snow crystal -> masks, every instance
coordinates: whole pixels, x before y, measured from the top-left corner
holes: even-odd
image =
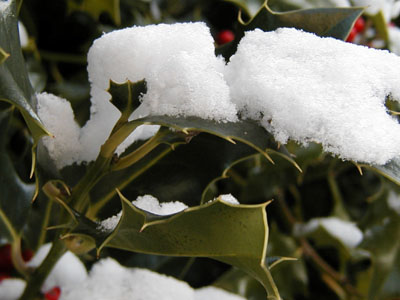
[[[350,248],[354,248],[361,242],[363,238],[363,234],[361,231],[354,223],[342,220],[336,217],[328,217],[326,218],[318,218],[310,220],[309,222],[303,225],[297,227],[295,230],[298,234],[305,234],[310,233],[316,230],[321,226],[332,236],[336,238],[342,242],[346,246]]]
[[[46,292],[56,286],[63,288],[69,286],[73,287],[75,285],[83,281],[87,278],[87,272],[85,267],[78,257],[68,250],[58,261],[52,270],[41,288],[42,292]],[[52,244],[44,244],[38,251],[32,259],[28,262],[27,266],[32,267],[38,267],[42,262],[45,258],[50,250]]]
[[[259,120],[264,127],[273,133],[277,141],[284,143],[290,138],[306,144],[311,141],[321,143],[326,151],[333,153],[344,159],[368,163],[383,164],[399,154],[400,144],[400,124],[386,112],[385,99],[389,94],[395,99],[400,99],[400,58],[392,53],[347,43],[331,38],[321,38],[313,34],[290,28],[282,28],[272,32],[265,32],[258,30],[247,32],[239,44],[237,52],[231,59],[226,70],[226,79],[230,86],[233,100],[244,117]]]
[[[22,294],[25,288],[26,283],[23,280],[15,278],[9,278],[7,279],[3,279],[0,283],[0,299],[3,300],[17,300]],[[1,7],[1,1],[0,3],[0,9]]]
[[[41,93],[36,95],[38,101],[37,108],[37,112],[45,127],[52,133],[53,137],[47,136],[42,138],[42,142],[47,149],[51,158],[58,169],[71,164],[79,160],[79,156],[81,152],[80,141],[79,143],[80,128],[74,119],[74,115],[70,103],[64,99],[48,93]]]
[[[195,293],[194,300],[244,300],[246,299],[238,295],[233,294],[221,289],[215,287],[209,286],[210,287],[205,287],[195,290]]]
[[[100,261],[94,265],[87,279],[78,283],[74,286],[68,287],[62,290],[60,300],[92,299],[105,300],[113,299],[116,300],[128,300],[132,299],[141,300],[157,300],[161,299],[166,300],[189,300],[194,298],[194,290],[186,283],[164,275],[158,274],[148,270],[136,268],[129,269],[122,266],[117,262],[110,258],[100,260]]]
[[[237,205],[241,204],[239,202],[233,195],[229,194],[223,194],[225,195],[221,195],[218,197],[221,201],[231,204]]]
[[[189,208],[183,203],[178,201],[170,202],[164,202],[160,203],[157,198],[150,195],[145,195],[143,196],[139,196],[136,200],[132,201],[132,204],[137,207],[148,212],[158,215],[168,215],[177,213],[187,208]],[[112,230],[116,227],[119,222],[123,212],[119,212],[118,214],[104,220],[98,225],[100,230],[108,231]]]

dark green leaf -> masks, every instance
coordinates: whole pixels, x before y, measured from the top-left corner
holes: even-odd
[[[368,300],[382,299],[380,294],[386,281],[393,270],[398,253],[400,249],[400,217],[397,211],[388,205],[390,197],[397,197],[399,196],[390,191],[389,195],[386,195],[374,202],[366,221],[368,225],[364,239],[360,247],[367,250],[371,254],[372,266],[372,276],[369,283],[366,287],[365,293],[368,293]]]
[[[141,104],[140,100],[141,96],[147,92],[147,85],[145,80],[141,80],[134,83],[128,81],[124,84],[120,84],[110,81],[110,86],[108,91],[112,96],[111,101],[113,105],[117,107],[122,114],[122,121],[128,121],[128,119],[136,108]]]
[[[22,229],[26,222],[35,188],[34,184],[27,184],[22,181],[15,170],[12,162],[7,152],[6,146],[8,142],[8,127],[11,114],[11,110],[8,110],[0,112],[0,192],[0,237],[6,237],[11,242],[19,238]]]
[[[235,40],[216,49],[216,54],[221,54],[227,59],[235,53],[239,42],[246,31],[250,31],[258,28],[264,31],[273,31],[281,27],[292,27],[316,34],[323,37],[331,37],[343,40],[346,39],[355,21],[362,14],[363,8],[321,8],[298,10],[280,13],[272,11],[268,5],[267,0],[256,15],[247,23],[243,22],[239,15],[239,21],[238,28],[235,34]]]
[[[28,75],[25,66],[19,42],[18,27],[16,13],[16,1],[10,0],[8,5],[4,5],[4,9],[0,11],[0,47],[11,56],[0,66],[0,100],[9,102],[17,107],[21,112],[36,142],[38,141],[41,136],[49,134],[42,124],[32,107],[35,103],[36,99],[29,81]]]
[[[133,123],[138,122],[145,124],[152,124],[164,126],[185,132],[202,132],[214,135],[224,139],[234,144],[238,141],[247,145],[253,148],[265,156],[269,160],[272,162],[268,154],[276,154],[281,156],[290,162],[301,171],[300,168],[288,152],[285,147],[280,147],[278,143],[275,142],[273,135],[268,132],[256,122],[251,120],[241,120],[237,122],[219,122],[203,119],[196,117],[188,117],[184,118],[180,117],[158,116],[151,116],[133,121]]]
[[[399,158],[395,158],[388,162],[387,164],[383,165],[377,165],[373,166],[363,165],[361,166],[369,168],[382,175],[398,185],[400,185],[400,160]]]
[[[119,25],[121,21],[119,4],[120,0],[107,0],[103,1],[93,0],[71,0],[67,2],[68,4],[68,8],[70,12],[77,10],[84,11],[90,14],[96,19],[98,19],[102,13],[108,13],[115,23],[117,25]]]
[[[189,208],[179,213],[168,216],[158,216],[150,214],[135,207],[126,199],[122,196],[122,217],[116,228],[109,232],[102,230],[99,224],[91,223],[87,220],[75,229],[74,233],[83,236],[93,236],[99,252],[104,247],[112,247],[136,252],[175,256],[208,257],[236,266],[244,270],[261,282],[272,298],[279,296],[268,269],[265,265],[265,256],[267,244],[268,230],[265,207],[267,203],[256,205],[232,205],[223,202],[219,199],[201,206]]]

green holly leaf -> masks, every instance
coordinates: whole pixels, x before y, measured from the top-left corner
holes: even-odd
[[[2,4],[2,8],[0,11],[0,46],[5,53],[11,54],[0,66],[0,100],[8,102],[17,107],[21,113],[35,141],[35,145],[42,136],[50,134],[44,127],[31,105],[36,105],[36,99],[29,80],[21,50],[19,39],[16,11],[16,2],[11,0],[6,4]],[[34,158],[33,163],[36,162]]]
[[[100,181],[91,193],[93,214],[96,214],[110,199],[114,197],[116,188],[121,189],[131,197],[135,197],[148,193],[152,194],[162,201],[173,199],[179,200],[189,205],[197,205],[205,200],[205,190],[210,183],[219,178],[227,177],[226,172],[234,163],[260,152],[267,158],[271,160],[269,154],[284,158],[293,166],[297,167],[297,165],[283,146],[279,147],[271,135],[255,122],[247,120],[235,123],[223,123],[197,118],[178,118],[163,116],[155,116],[133,121],[142,124],[156,124],[175,129],[170,131],[168,141],[164,141],[167,145],[159,146],[139,162],[127,168],[112,173]],[[179,147],[176,145],[184,143],[186,137],[190,139],[193,135],[197,135],[187,144]],[[188,132],[187,136],[182,132]],[[172,152],[170,144],[174,148]]]
[[[400,160],[399,158],[395,158],[390,161],[384,165],[377,165],[371,166],[363,164],[360,165],[360,166],[368,168],[384,176],[385,177],[398,185],[400,185]]]
[[[147,85],[145,80],[143,80],[133,83],[129,80],[122,84],[115,83],[111,79],[110,84],[108,91],[112,96],[111,103],[121,112],[121,116],[117,123],[114,127],[113,132],[117,131],[122,125],[126,123],[133,112],[139,107],[141,96],[147,92]]]
[[[280,299],[279,294],[274,284],[269,270],[265,262],[268,234],[266,210],[267,203],[256,205],[236,205],[228,204],[218,199],[203,205],[189,208],[176,214],[165,216],[157,216],[137,208],[128,200],[121,195],[122,205],[122,217],[114,230],[106,230],[96,223],[80,218],[78,226],[69,234],[65,236],[70,238],[76,236],[86,239],[92,237],[99,253],[105,247],[111,247],[136,252],[172,256],[209,257],[235,266],[244,270],[261,282],[272,299]]]
[[[35,184],[28,184],[22,181],[15,169],[11,159],[7,151],[7,146],[9,142],[8,130],[10,119],[12,115],[12,109],[8,109],[0,112],[0,192],[0,237],[5,238],[12,243],[20,239],[21,232],[26,222],[35,188]]]
[[[68,8],[69,12],[76,11],[74,10],[84,11],[90,14],[96,19],[98,19],[102,13],[108,13],[115,23],[116,25],[120,25],[121,21],[119,4],[120,0],[71,0],[67,2],[68,4]]]
[[[133,84],[130,80],[123,84],[119,84],[112,81],[110,81],[110,86],[108,91],[112,96],[111,103],[116,106],[121,113],[124,120],[127,121],[131,114],[138,108],[141,103],[140,101],[140,97],[147,92],[147,85],[145,79],[134,83]]]
[[[278,155],[291,162],[300,172],[301,170],[285,147],[281,147],[274,139],[272,134],[267,131],[256,122],[251,120],[242,120],[235,122],[218,122],[211,120],[203,119],[196,117],[186,117],[154,116],[151,116],[133,121],[131,123],[139,122],[142,124],[148,124],[165,126],[176,130],[189,133],[192,132],[202,132],[211,134],[217,136],[230,142],[236,145],[236,141],[243,143],[258,151],[273,163],[273,161],[269,155],[274,154]]]
[[[367,300],[383,299],[381,293],[391,273],[396,270],[394,269],[396,261],[400,248],[400,241],[398,237],[400,236],[400,214],[396,205],[400,202],[397,193],[391,191],[385,194],[380,198],[373,202],[372,206],[365,217],[366,228],[364,238],[359,247],[368,251],[370,255],[371,267],[364,276],[369,280],[368,284],[364,284],[363,288],[363,292],[368,295]]]
[[[222,55],[227,59],[235,53],[239,42],[246,31],[250,31],[257,28],[266,31],[273,31],[281,27],[292,27],[316,34],[322,37],[331,37],[342,40],[346,39],[354,23],[362,13],[363,8],[318,8],[298,10],[280,13],[272,11],[268,5],[268,1],[266,1],[259,11],[251,20],[246,23],[239,17],[237,27],[235,34],[235,40],[216,49],[216,53]]]

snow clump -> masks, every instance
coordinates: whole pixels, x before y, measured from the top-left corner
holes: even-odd
[[[119,110],[110,103],[111,96],[107,91],[110,80],[120,83],[147,79],[148,92],[142,96],[142,103],[129,119],[150,115],[195,116],[222,122],[238,120],[237,116],[257,120],[282,144],[292,139],[305,145],[309,142],[321,143],[325,151],[330,152],[342,159],[377,165],[383,165],[400,154],[400,126],[397,120],[388,114],[385,104],[386,97],[400,100],[400,57],[387,51],[372,49],[330,38],[324,38],[292,28],[281,28],[271,32],[264,32],[258,29],[246,33],[229,63],[225,65],[223,59],[215,56],[212,36],[204,23],[184,23],[169,25],[163,24],[129,28],[108,33],[95,41],[88,54],[88,68],[91,85],[91,118],[81,130],[75,123],[72,110],[66,102],[48,94],[39,94],[38,113],[44,124],[56,137],[43,142],[59,169],[74,162],[90,162],[96,158],[100,149],[120,115]],[[141,126],[116,151],[120,155],[133,141],[148,138],[156,132],[158,126]]]
[[[400,126],[395,118],[390,116],[386,111],[385,100],[389,94],[396,100],[400,100],[400,58],[392,53],[347,43],[331,38],[322,38],[310,33],[288,28],[281,28],[273,32],[264,32],[257,29],[246,34],[239,44],[237,53],[232,56],[226,70],[226,79],[231,88],[232,101],[236,104],[243,117],[258,120],[266,129],[274,134],[276,140],[284,144],[291,138],[306,145],[309,142],[321,143],[325,151],[338,155],[341,159],[378,164],[384,164],[399,154],[400,144]]]
[[[240,204],[238,200],[231,194],[222,194],[224,195],[220,195],[218,198],[222,201],[229,204],[238,205]]]
[[[136,200],[132,201],[133,205],[138,208],[153,214],[160,215],[169,215],[177,213],[189,207],[182,202],[176,201],[168,202],[164,202],[160,203],[157,198],[151,195],[145,195],[143,196],[139,196]],[[119,222],[123,212],[119,212],[118,214],[104,220],[99,224],[99,229],[106,231],[112,230],[116,227]]]
[[[67,251],[57,262],[42,286],[41,291],[46,292],[57,286],[62,287],[69,286],[73,287],[74,286],[82,281],[86,280],[87,276],[87,272],[85,266],[79,259],[76,255],[69,251]],[[47,255],[51,248],[51,244],[46,244],[42,246],[34,256],[28,263],[27,266],[34,268],[38,267],[43,261]]]
[[[295,229],[296,234],[301,235],[307,234],[311,233],[315,231],[320,227],[324,228],[332,237],[334,237],[340,241],[346,246],[350,248],[354,248],[361,242],[363,238],[363,234],[361,230],[353,223],[348,221],[342,220],[336,217],[329,217],[325,218],[316,218],[311,220],[307,223],[303,225],[298,225]]]
[[[133,114],[132,118],[143,117],[147,115],[193,116],[220,121],[235,121],[237,117],[234,104],[230,101],[229,88],[223,77],[224,62],[222,58],[217,58],[214,53],[214,42],[209,29],[205,24],[200,23],[187,23],[151,25],[143,27],[138,26],[114,31],[104,35],[94,42],[88,53],[88,69],[92,100],[91,113],[91,118],[82,131],[82,141],[85,149],[98,149],[105,140],[120,115],[119,111],[109,102],[111,95],[107,92],[110,80],[120,84],[127,81],[136,82],[145,78],[147,85],[147,93],[143,95],[141,107]],[[88,159],[97,155],[93,154]]]
[[[127,268],[122,266],[110,257],[99,261],[93,266],[87,279],[81,282],[74,287],[68,287],[62,290],[60,300],[90,299],[101,299],[127,300],[131,299],[144,300],[207,300],[217,299],[220,300],[245,300],[243,298],[216,288],[193,290],[187,283],[168,276],[156,273],[149,270],[137,268]]]

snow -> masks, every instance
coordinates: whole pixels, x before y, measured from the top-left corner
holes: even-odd
[[[317,8],[326,7],[347,7],[351,6],[349,0],[323,0],[325,1],[317,0],[285,0],[285,3],[295,5],[302,8],[303,9]]]
[[[145,196],[140,196],[135,200],[131,203],[138,208],[156,215],[169,215],[177,213],[189,207],[183,203],[178,201],[164,202],[160,203],[157,198],[151,195],[143,195]],[[122,211],[117,214],[100,222],[99,228],[100,230],[109,231],[113,230],[118,224],[122,215]]]
[[[156,273],[149,270],[137,268],[127,268],[122,266],[117,262],[110,258],[99,260],[93,267],[87,279],[79,283],[74,287],[68,287],[62,290],[60,300],[73,300],[77,299],[98,300],[107,300],[111,299],[118,300],[128,300],[132,299],[139,300],[157,300],[161,299],[166,300],[211,300],[215,299],[222,300],[239,300],[244,298],[234,295],[219,289],[210,287],[203,289],[193,290],[187,283],[168,276]]]
[[[290,138],[306,146],[308,142],[321,143],[324,149],[342,159],[371,164],[382,165],[399,155],[400,143],[400,133],[398,121],[387,113],[385,102],[387,96],[400,100],[400,58],[395,54],[348,43],[331,38],[323,38],[296,29],[282,28],[272,32],[257,30],[247,32],[227,65],[214,55],[213,40],[205,23],[182,23],[170,25],[165,24],[126,28],[106,34],[94,42],[88,54],[88,68],[91,85],[91,118],[81,130],[75,122],[72,110],[66,101],[47,94],[40,94],[38,112],[45,125],[56,137],[45,139],[44,143],[59,169],[72,163],[90,162],[97,157],[100,147],[107,138],[120,113],[109,101],[111,96],[107,91],[110,79],[120,84],[129,79],[133,82],[145,78],[149,89],[142,97],[142,103],[129,119],[133,119],[149,115],[196,116],[221,122],[236,121],[238,113],[241,117],[256,120],[273,134],[277,141],[284,145]],[[134,140],[150,138],[157,130],[157,126],[141,126],[117,149],[120,155]]]
[[[47,136],[41,140],[48,151],[50,156],[58,169],[71,164],[79,160],[79,156],[82,150],[81,149],[79,140],[80,128],[74,119],[74,115],[70,103],[64,99],[48,93],[41,93],[36,95],[38,101],[37,108],[37,112],[45,127],[52,133],[53,137]]]
[[[57,262],[56,264],[45,281],[41,289],[43,293],[44,292],[48,291],[54,287],[58,286],[62,288],[69,286],[73,287],[74,286],[87,278],[87,272],[85,267],[78,257],[68,250]],[[32,260],[28,262],[27,266],[32,267],[38,267],[46,257],[51,247],[51,244],[44,244],[38,251],[32,259]]]
[[[241,204],[239,202],[233,195],[229,194],[222,194],[224,195],[220,195],[218,198],[222,201],[226,203],[233,204],[233,205],[237,205]]]
[[[388,27],[389,35],[389,47],[390,51],[398,55],[400,55],[400,28],[395,26],[390,26]]]
[[[148,92],[142,98],[142,105],[135,113],[135,117],[142,117],[148,115],[198,116],[203,118],[221,121],[236,121],[236,108],[229,100],[229,88],[223,78],[224,61],[214,56],[214,41],[207,26],[203,23],[183,23],[170,25],[164,24],[141,27],[137,26],[115,31],[104,35],[94,42],[88,53],[88,70],[92,97],[91,118],[82,131],[82,141],[87,154],[84,160],[92,160],[97,154],[98,149],[105,140],[119,116],[119,112],[109,101],[111,96],[107,91],[110,79],[118,83],[122,83],[128,80],[135,82],[146,78]]]
[[[225,77],[231,88],[232,99],[240,110],[243,117],[259,120],[264,127],[274,134],[276,140],[284,144],[291,138],[306,145],[310,141],[321,143],[325,150],[337,155],[342,159],[375,164],[384,164],[399,154],[400,144],[400,124],[386,112],[385,99],[389,94],[395,99],[400,99],[400,58],[386,51],[378,50],[343,42],[332,38],[321,38],[313,34],[290,28],[282,28],[272,32],[265,32],[258,30],[247,32],[239,44],[237,52],[231,59],[226,69]]]
[[[353,223],[348,221],[342,220],[336,217],[328,217],[326,218],[316,218],[311,220],[307,223],[303,225],[298,225],[295,231],[299,234],[308,234],[313,232],[319,228],[319,227],[323,227],[330,235],[334,237],[340,241],[346,246],[350,248],[354,248],[361,242],[363,238],[363,234],[361,230]]]
[[[376,15],[380,11],[382,12],[384,16],[386,21],[388,22],[392,19],[395,19],[398,15],[399,17],[400,9],[400,1],[396,0],[352,0],[354,6],[361,6],[366,7],[364,12],[370,15]]]
[[[388,198],[387,196],[387,201],[389,208],[390,208],[398,214],[400,215],[400,197],[395,193],[394,192],[390,192]]]
[[[3,279],[0,283],[0,299],[3,300],[17,300],[22,294],[26,284],[23,280],[15,278],[10,278],[6,279]],[[1,1],[0,3],[0,9],[1,7]]]
[[[1,10],[3,14],[5,11],[9,6],[11,2],[12,1],[6,1],[0,0],[0,12]]]
[[[27,31],[23,23],[22,22],[18,22],[19,36],[21,47],[23,48],[28,46],[28,42],[29,40]]]
[[[221,289],[215,287],[209,286],[207,287],[200,288],[196,290],[195,291],[195,295],[194,300],[243,300],[246,299],[238,295],[233,294]]]
[[[157,215],[169,215],[177,213],[189,207],[183,203],[178,201],[169,202],[165,202],[159,203],[158,199],[150,195],[145,195],[143,196],[139,196],[136,200],[132,202],[133,205],[141,209]]]
[[[49,276],[41,290],[45,292],[56,286],[60,287],[61,291],[60,300],[73,300],[77,299],[98,300],[128,300],[132,299],[139,300],[211,300],[215,299],[222,300],[239,300],[243,298],[220,289],[212,287],[207,287],[196,290],[192,289],[187,283],[165,275],[159,274],[149,270],[138,268],[129,268],[122,266],[116,261],[111,258],[102,259],[93,265],[88,276],[82,264],[74,254],[67,252],[58,262]],[[21,296],[26,284],[22,279],[4,279],[0,284],[0,300],[16,300]],[[50,244],[43,245],[29,264],[30,267],[37,267],[43,260],[47,254],[50,248]]]

